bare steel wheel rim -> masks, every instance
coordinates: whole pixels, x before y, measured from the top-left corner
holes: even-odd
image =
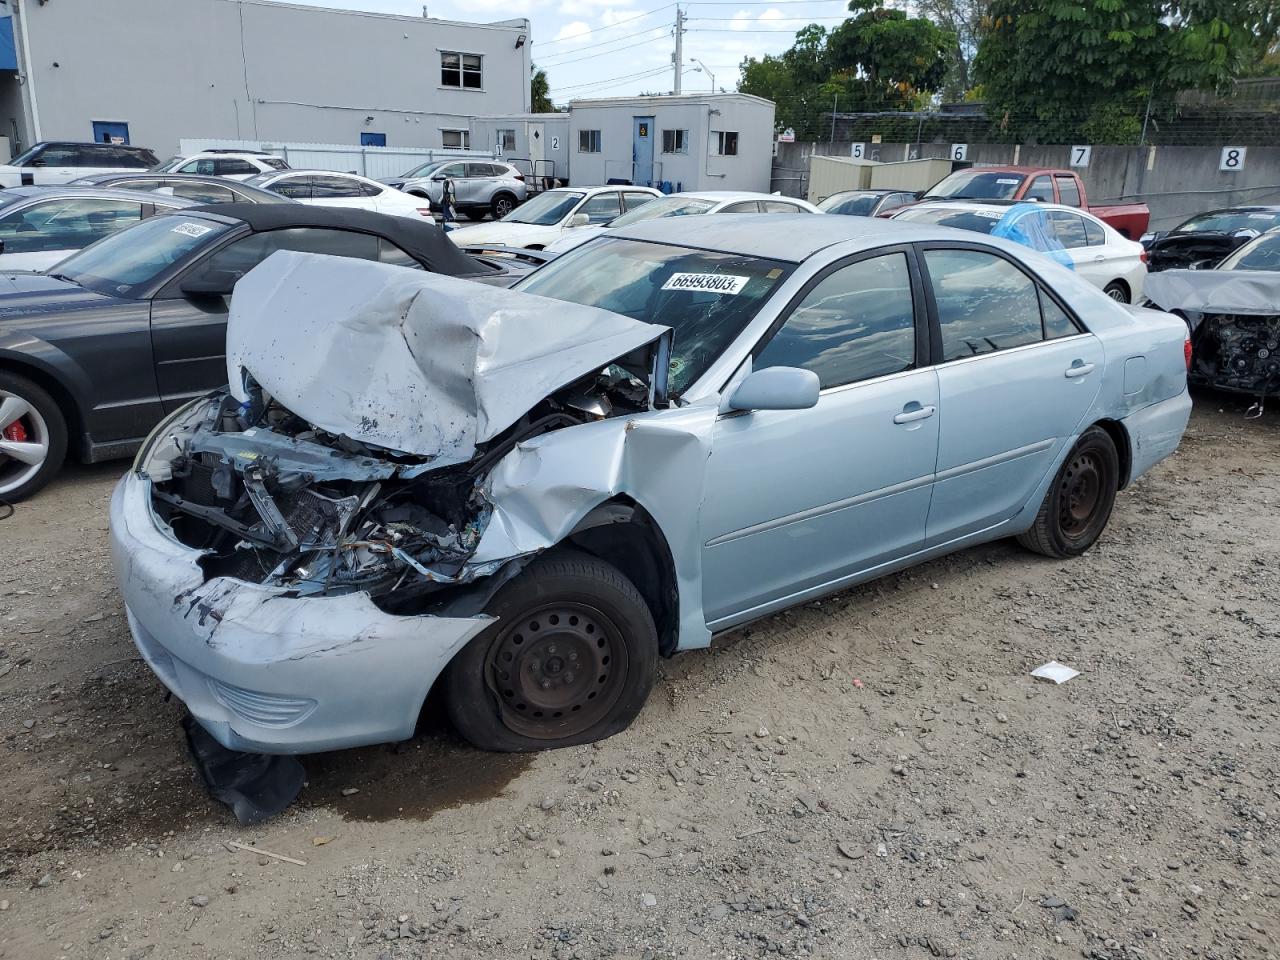
[[[586,603],[562,601],[544,604],[511,619],[501,631],[485,662],[486,678],[498,695],[502,722],[514,732],[536,739],[559,739],[575,736],[591,728],[610,713],[624,689],[629,663],[626,646],[618,627],[603,611]]]
[[[1104,478],[1105,472],[1099,456],[1091,450],[1073,454],[1065,470],[1060,484],[1059,499],[1059,511],[1060,525],[1064,534],[1071,538],[1079,538],[1087,531],[1103,501]]]
[[[47,461],[50,443],[50,434],[48,424],[33,404],[17,394],[0,389],[0,498],[16,490],[35,476]]]

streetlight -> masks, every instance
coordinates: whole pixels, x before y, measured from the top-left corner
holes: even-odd
[[[694,68],[694,72],[704,72],[709,78],[711,85],[711,92],[715,94],[716,88],[714,74],[710,71],[702,61],[696,58],[691,58],[690,63],[696,63],[698,66]]]

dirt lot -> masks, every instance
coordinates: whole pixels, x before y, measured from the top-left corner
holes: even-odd
[[[309,784],[292,810],[259,829],[243,829],[203,791],[186,756],[178,707],[134,656],[112,579],[106,540],[106,502],[121,463],[77,470],[0,524],[0,956],[11,958],[471,957],[602,958],[809,956],[826,957],[1123,958],[1280,956],[1280,411],[1244,422],[1243,403],[1203,394],[1180,454],[1121,495],[1108,534],[1084,559],[1066,563],[1036,559],[1008,543],[991,544],[807,606],[720,638],[712,649],[667,661],[651,702],[633,728],[603,744],[534,756],[485,755],[465,748],[439,719],[412,743],[308,758]],[[1028,678],[1028,670],[1055,657],[1083,673],[1057,688]],[[232,839],[305,861],[300,866],[224,846]]]

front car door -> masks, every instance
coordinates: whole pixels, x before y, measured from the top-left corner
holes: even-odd
[[[939,432],[937,375],[929,364],[928,326],[921,279],[910,247],[895,247],[858,255],[826,267],[815,275],[753,352],[753,370],[771,366],[803,367],[819,374],[820,399],[813,409],[722,413],[714,429],[702,518],[704,606],[711,630],[722,630],[874,570],[919,550],[924,544]]]
[[[927,540],[930,547],[982,531],[1010,519],[1025,505],[1079,428],[1098,391],[1103,371],[1103,348],[1053,294],[1010,256],[974,244],[923,244],[921,260],[929,302],[943,418]]]
[[[605,191],[593,195],[584,200],[570,215],[570,219],[579,214],[585,214],[589,219],[589,224],[595,226],[604,224],[621,215],[621,195],[619,191]]]
[[[203,277],[221,276],[236,279],[249,271],[278,249],[380,260],[379,237],[351,231],[307,227],[276,230],[235,238],[208,252],[167,283],[152,302],[152,341],[161,401],[167,411],[226,383],[225,340],[229,298],[218,296],[188,296],[182,292],[183,283]]]

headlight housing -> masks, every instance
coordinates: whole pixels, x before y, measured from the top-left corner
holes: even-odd
[[[221,390],[188,402],[162,419],[146,438],[136,456],[132,468],[135,473],[145,474],[153,480],[162,481],[171,479],[170,464],[181,452],[180,438],[193,432],[196,426],[208,416],[209,411],[218,407],[225,390]],[[173,444],[164,445],[164,441],[172,436]]]

